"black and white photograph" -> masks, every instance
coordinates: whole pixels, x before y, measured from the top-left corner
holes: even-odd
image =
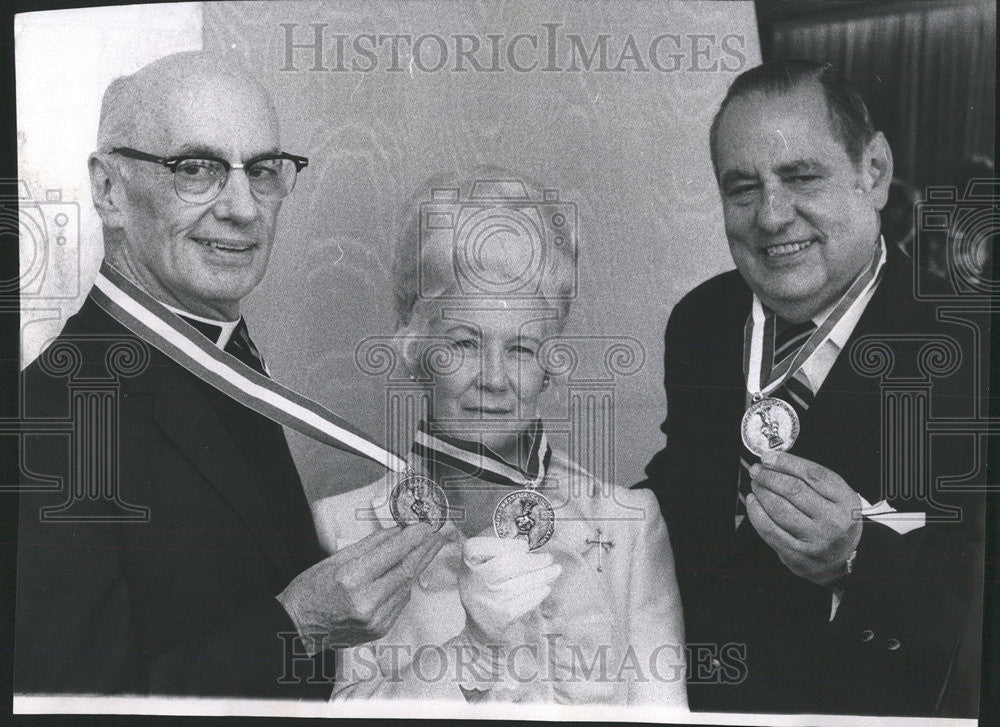
[[[993,386],[1000,360],[1000,180],[996,173],[996,0],[372,0],[256,1],[103,5],[24,3],[5,16],[4,73],[9,85],[2,191],[4,351],[0,423],[4,708],[14,726],[46,715],[156,718],[437,719],[750,725],[913,725],[967,727],[1000,723],[998,460],[1000,404]]]

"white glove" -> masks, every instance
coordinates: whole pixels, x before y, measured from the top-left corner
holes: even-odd
[[[463,558],[458,580],[460,596],[467,615],[467,629],[480,644],[496,645],[508,643],[512,626],[525,615],[533,611],[551,592],[553,582],[561,573],[561,566],[553,563],[553,556],[548,553],[530,553],[526,540],[489,537],[468,538],[463,547]]]

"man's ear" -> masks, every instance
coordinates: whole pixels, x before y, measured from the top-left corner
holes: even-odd
[[[93,203],[101,218],[104,227],[110,229],[120,229],[124,227],[125,223],[121,202],[123,198],[122,179],[119,171],[101,154],[93,152],[88,159],[88,166],[90,177]]]
[[[862,170],[874,207],[879,211],[885,206],[894,172],[893,159],[891,149],[882,132],[876,132],[872,138],[866,146],[862,160]]]

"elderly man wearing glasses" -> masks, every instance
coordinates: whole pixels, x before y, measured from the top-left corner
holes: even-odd
[[[272,380],[240,314],[240,301],[262,280],[271,249],[278,212],[307,159],[280,151],[276,111],[266,91],[243,71],[208,53],[183,53],[165,57],[108,86],[102,108],[97,151],[88,158],[94,203],[103,223],[105,260],[87,300],[48,349],[22,375],[23,418],[72,418],[74,446],[61,439],[23,434],[14,685],[18,693],[115,693],[231,695],[322,699],[329,694],[335,663],[328,647],[360,644],[385,634],[410,595],[410,582],[442,545],[427,525],[378,533],[328,559],[318,544],[308,506],[281,427],[259,401],[284,390]],[[82,381],[87,392],[111,391],[112,416],[76,403]]]

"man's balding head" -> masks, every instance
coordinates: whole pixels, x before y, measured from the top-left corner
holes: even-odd
[[[235,60],[202,51],[188,51],[169,55],[152,62],[130,75],[117,78],[106,89],[102,102],[97,144],[98,151],[105,152],[117,147],[141,147],[162,132],[170,112],[177,108],[176,104],[186,105],[194,88],[209,91],[214,87],[223,86],[236,89],[248,98],[257,98],[270,117],[271,122],[277,131],[277,116],[270,93]]]
[[[263,87],[234,61],[207,53],[186,51],[161,58],[132,74],[114,81],[104,94],[97,151],[89,157],[93,197],[104,226],[105,258],[159,300],[198,315],[231,320],[238,316],[239,302],[261,281],[269,256],[281,199],[256,198],[242,164],[280,151],[277,118],[272,100]],[[217,195],[202,202],[185,201],[175,192],[176,175],[202,173],[203,165],[170,166],[144,157],[164,160],[180,157],[218,160],[234,169],[222,181]]]

